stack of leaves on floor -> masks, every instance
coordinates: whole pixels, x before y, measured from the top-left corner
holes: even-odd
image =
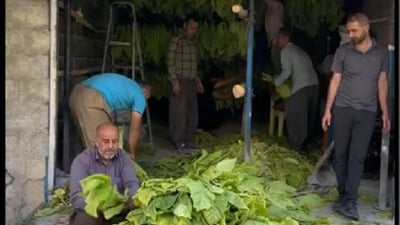
[[[52,191],[51,198],[49,202],[46,206],[46,207],[40,209],[35,212],[34,217],[43,217],[57,213],[65,212],[70,212],[71,210],[71,204],[69,198],[69,183],[68,183],[63,186],[55,189]]]
[[[281,180],[296,188],[300,188],[307,184],[307,178],[312,172],[314,163],[312,157],[306,156],[277,144],[277,140],[261,136],[252,138],[251,149],[252,162],[257,168],[257,176],[261,177],[267,181],[267,182]],[[179,156],[165,158],[154,164],[145,165],[144,168],[152,178],[171,177],[177,178],[186,174],[193,163],[200,155],[200,153],[185,157]],[[215,156],[214,162],[229,158],[237,158],[238,162],[244,162],[244,156],[243,151],[244,147],[244,143],[240,141],[240,137],[231,137],[229,138],[222,138],[215,141],[213,147],[207,148],[207,151],[212,152],[220,151],[221,153]]]
[[[236,158],[227,158],[219,160],[223,152],[219,151],[211,153],[203,151],[201,156],[191,164],[190,168],[186,168],[187,174],[178,178],[153,178],[144,181],[134,198],[134,203],[137,208],[131,211],[120,225],[145,225],[149,224],[166,225],[172,224],[189,225],[204,225],[219,224],[234,225],[238,224],[249,225],[286,225],[309,224],[330,224],[330,221],[311,216],[309,208],[305,205],[291,197],[297,190],[281,181],[277,181],[269,183],[257,176],[258,168],[254,165],[246,163],[239,163]]]

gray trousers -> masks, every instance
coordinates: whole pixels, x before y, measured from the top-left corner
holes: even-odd
[[[305,87],[296,92],[288,98],[287,108],[286,127],[287,131],[287,135],[289,143],[296,149],[300,149],[304,147],[305,143],[311,136],[314,130],[315,124],[319,117],[318,111],[319,87],[317,84],[312,86]]]
[[[179,82],[181,91],[179,96],[176,96],[171,93],[169,100],[169,132],[170,138],[173,143],[177,145],[184,143],[194,143],[195,139],[195,134],[198,124],[198,110],[197,89],[196,80],[180,79],[177,81]]]
[[[361,180],[364,167],[364,162],[372,135],[374,130],[376,119],[376,113],[362,110],[357,110],[350,108],[339,107],[335,106],[333,110],[333,119],[335,148],[334,152],[333,165],[336,175],[338,186],[337,188],[339,195],[347,201],[355,203],[358,198],[358,190]]]

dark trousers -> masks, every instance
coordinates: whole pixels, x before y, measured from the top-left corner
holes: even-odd
[[[198,110],[197,89],[196,80],[178,79],[181,91],[179,97],[172,94],[170,95],[169,104],[169,132],[170,138],[173,143],[177,145],[184,143],[194,143],[195,139],[195,133],[197,128],[198,122]]]
[[[287,130],[288,141],[294,148],[299,149],[303,148],[307,139],[311,138],[315,126],[318,116],[318,101],[319,97],[318,95],[319,89],[318,85],[311,86],[305,87],[296,92],[288,99],[287,108],[286,126]]]
[[[355,203],[358,198],[358,190],[364,167],[364,162],[368,148],[374,129],[376,118],[376,113],[362,110],[357,110],[350,108],[339,107],[335,106],[333,110],[334,139],[335,143],[335,148],[333,161],[333,165],[336,175],[339,195],[347,201]]]
[[[121,214],[115,216],[107,220],[102,216],[104,215],[99,214],[98,218],[93,217],[82,211],[78,210],[74,210],[71,215],[69,221],[69,225],[108,225],[117,224],[123,221],[124,221],[126,216],[129,212],[128,210],[121,212]]]
[[[93,217],[82,211],[80,211],[74,210],[70,216],[69,225],[106,225],[110,224],[108,223],[107,222],[102,215],[98,215],[100,216],[97,218]]]

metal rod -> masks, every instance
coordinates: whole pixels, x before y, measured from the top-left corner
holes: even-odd
[[[249,162],[251,159],[251,127],[252,105],[252,86],[253,64],[253,56],[254,34],[254,0],[250,0],[249,15],[248,31],[247,38],[247,57],[246,76],[246,80],[245,113],[245,136],[244,157],[246,162]]]
[[[390,139],[390,132],[382,134],[381,144],[380,165],[380,176],[379,193],[379,197],[378,208],[381,210],[387,210],[387,194],[388,172],[389,167],[388,163],[389,159]],[[392,114],[392,86],[393,88],[392,81],[393,74],[394,58],[394,46],[389,46],[389,60],[388,83],[389,83],[388,90],[388,102],[389,118]]]
[[[69,111],[68,102],[70,91],[70,31],[71,9],[71,0],[65,0],[64,17],[64,59],[64,75],[63,79],[64,83],[63,98],[63,164],[64,170],[69,170],[70,164],[70,118]]]
[[[50,71],[49,111],[49,142],[48,159],[46,156],[46,172],[45,201],[47,203],[49,199],[52,190],[55,183],[55,174],[56,158],[57,150],[56,152],[57,134],[57,108],[58,104],[57,93],[57,82],[58,78],[57,69],[57,37],[58,31],[57,27],[58,13],[57,0],[51,0],[50,3],[50,66],[49,73]]]

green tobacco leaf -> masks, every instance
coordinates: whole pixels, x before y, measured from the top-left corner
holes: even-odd
[[[250,212],[256,215],[267,216],[268,214],[268,212],[266,206],[266,200],[263,198],[259,198],[261,197],[256,195],[254,196],[245,196],[243,197],[248,207]]]
[[[108,220],[109,219],[116,215],[120,214],[124,208],[125,204],[126,203],[121,203],[121,204],[108,208],[103,211],[104,218]]]
[[[216,207],[212,207],[203,211],[202,212],[208,224],[217,224],[223,217],[223,212],[220,212]]]
[[[245,222],[240,225],[269,225],[269,224],[264,222],[253,220],[246,220]]]
[[[203,183],[207,189],[213,193],[217,194],[221,194],[224,193],[224,189],[216,186],[208,182],[203,182]]]
[[[316,219],[316,217],[311,214],[307,211],[300,209],[297,210],[293,209],[291,210],[285,210],[287,211],[283,213],[286,213],[284,217],[281,218],[289,217],[292,218],[297,221],[304,223],[311,223],[315,221]]]
[[[243,175],[239,173],[224,173],[220,175],[218,179],[219,179],[221,183],[225,188],[229,186],[232,188],[233,187],[235,188],[239,186],[239,185],[243,179]]]
[[[229,210],[228,205],[228,199],[225,193],[221,195],[217,195],[215,200],[214,201],[214,206],[221,212],[225,212]]]
[[[277,181],[272,182],[268,185],[267,192],[269,194],[284,196],[290,196],[296,192],[296,190],[294,187],[290,186],[283,181],[279,180]]]
[[[81,186],[82,188],[82,192],[84,195],[90,191],[102,186],[110,185],[111,183],[111,178],[108,176],[104,174],[93,174],[80,181]]]
[[[155,221],[156,223],[154,224],[161,225],[168,225],[175,224],[174,221],[174,215],[170,213],[166,213],[158,215],[156,221]]]
[[[181,192],[189,192],[188,187],[187,185],[192,182],[193,182],[193,179],[185,177],[181,177],[183,178],[178,178],[176,181],[176,185],[178,190]]]
[[[182,194],[178,199],[178,200],[173,211],[174,214],[179,217],[189,218],[189,219],[191,218],[192,210],[192,203],[188,195],[186,194]]]
[[[234,168],[237,160],[235,159],[237,158],[232,158],[234,159],[225,159],[216,164],[216,170],[217,174],[222,174],[224,172],[231,172]]]
[[[86,213],[96,218],[98,217],[97,209],[98,209],[100,204],[99,200],[97,200],[94,196],[93,198],[93,193],[89,193],[84,209]]]
[[[98,188],[91,190],[85,200],[86,204],[85,206],[85,210],[88,214],[93,216],[93,217],[97,218],[98,214],[97,215],[98,210],[102,210],[104,205],[105,201],[111,197],[111,198],[114,196],[111,196],[113,190],[113,186],[109,185],[111,186],[105,186],[102,188]]]
[[[65,190],[61,188],[57,188],[54,192],[55,196],[61,198],[66,194]]]
[[[294,220],[291,218],[287,218],[279,224],[284,225],[299,225],[299,223],[295,220]]]
[[[266,197],[269,203],[268,205],[269,205],[285,210],[291,207],[295,207],[295,204],[292,199],[289,198],[281,195],[267,195]]]
[[[246,193],[250,193],[254,194],[263,195],[265,192],[261,179],[259,178],[248,176],[246,176],[238,186],[238,190],[241,192]]]
[[[225,192],[227,193],[226,195],[228,202],[234,206],[239,209],[243,209],[248,210],[248,208],[246,204],[242,198],[240,196],[233,192],[229,191]]]
[[[145,224],[146,220],[146,217],[145,217],[142,209],[138,208],[139,209],[134,209],[134,210],[129,212],[126,217],[127,221],[128,221],[134,224]]]
[[[178,197],[178,195],[176,194],[174,195],[168,195],[158,196],[153,199],[151,203],[155,208],[160,210],[162,211],[166,211],[170,209],[175,203]]]
[[[177,225],[192,225],[191,221],[189,219],[181,217],[177,217],[175,216],[174,215],[173,222],[172,224]]]
[[[217,172],[217,170],[215,166],[210,166],[209,168],[204,171],[201,175],[205,180],[210,181],[218,177],[220,175]]]
[[[110,197],[107,198],[102,206],[103,208],[107,209],[107,208],[115,206],[121,203],[123,203],[127,201],[127,197],[124,196],[119,193],[117,187],[115,186],[114,185],[113,189],[109,195]],[[126,191],[127,193],[127,190]]]
[[[288,209],[279,208],[275,206],[273,206],[268,208],[268,217],[274,220],[278,220],[278,221],[289,217],[295,219],[296,221],[300,221],[305,223],[308,222],[312,223],[312,222],[316,220],[316,218],[308,213],[302,210]]]
[[[193,202],[193,207],[198,211],[210,208],[215,198],[215,195],[205,188],[203,184],[199,181],[193,181],[187,184],[187,186],[190,191],[190,195]]]
[[[131,161],[133,162],[136,174],[140,182],[144,182],[144,181],[149,179],[149,177],[145,170],[135,161]]]
[[[143,205],[147,206],[152,198],[157,195],[157,193],[151,189],[148,189],[140,188],[137,192],[135,196]]]
[[[323,206],[325,203],[324,199],[322,199],[319,195],[315,194],[306,194],[308,195],[301,196],[297,199],[299,204],[302,205],[303,205],[309,209],[309,210]]]

